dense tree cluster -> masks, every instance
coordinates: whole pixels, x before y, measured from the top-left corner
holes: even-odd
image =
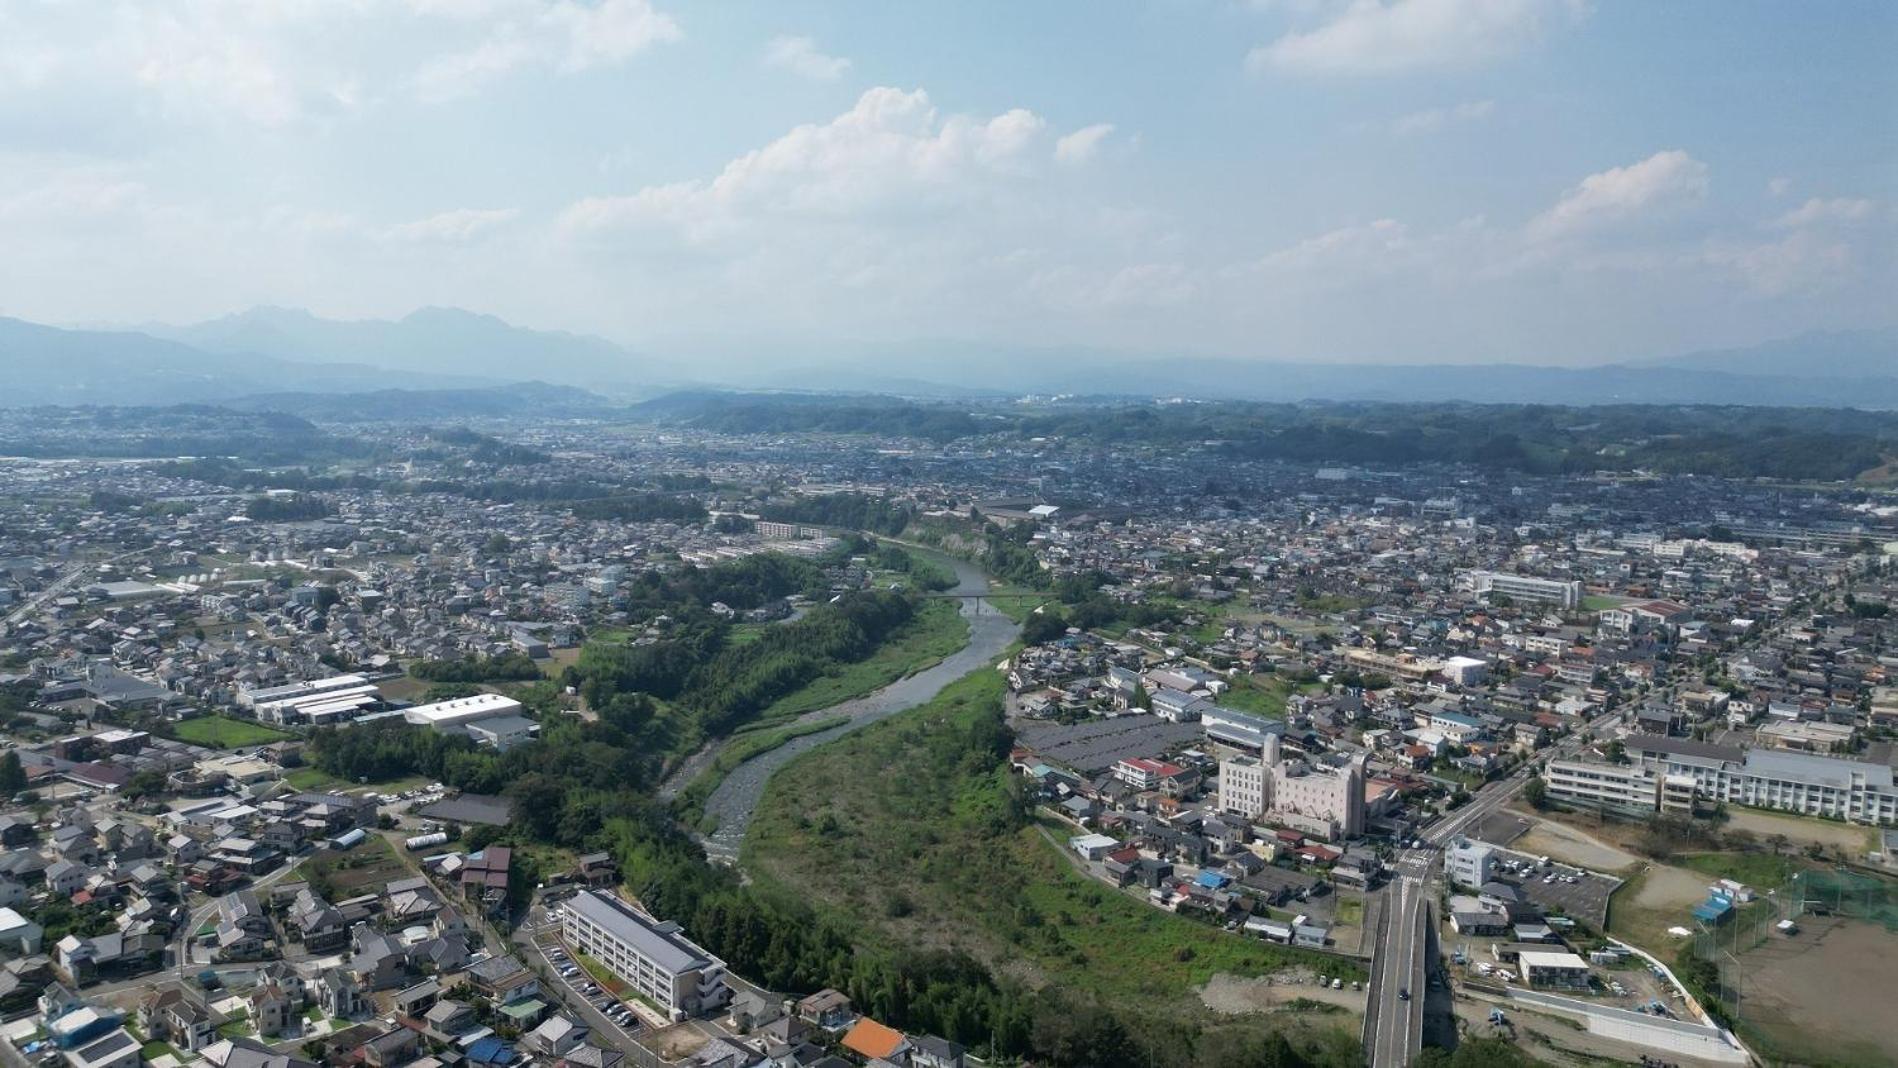
[[[456,660],[422,660],[409,663],[406,669],[411,677],[433,682],[478,683],[488,681],[520,681],[540,678],[540,668],[532,658],[522,653],[508,653],[494,657],[471,656]]]
[[[1458,463],[1543,473],[1640,469],[1734,477],[1849,480],[1898,456],[1898,419],[1887,412],[1813,408],[1783,409],[1713,405],[1604,405],[1581,408],[1556,405],[1214,402],[1172,406],[1099,404],[1027,411],[869,398],[681,394],[640,405],[639,413],[651,419],[733,431],[800,431],[894,435],[939,440],[994,435],[1087,442],[1200,448],[1209,443],[1237,458],[1377,464]]]
[[[899,545],[883,542],[870,544],[865,550],[872,565],[878,568],[907,575],[912,585],[925,590],[945,590],[954,587],[958,580],[952,570],[925,556],[918,555]]]
[[[600,708],[610,706],[621,694],[652,694],[695,714],[697,731],[705,736],[720,735],[835,666],[863,659],[914,617],[914,605],[905,595],[893,592],[852,593],[813,610],[803,618],[769,627],[756,640],[740,644],[724,644],[722,627],[689,628],[673,639],[637,646],[588,645],[570,672],[569,685],[577,685],[590,706]]]
[[[845,492],[792,498],[767,504],[760,511],[761,518],[769,520],[894,535],[902,532],[916,515],[914,507],[861,493]]]
[[[1030,546],[1033,529],[1025,524],[1006,529],[989,523],[983,533],[982,563],[991,573],[1007,582],[1033,589],[1045,588],[1049,582],[1049,575]]]
[[[285,496],[275,496],[265,495],[252,498],[246,503],[245,514],[251,519],[259,521],[295,522],[324,518],[334,513],[334,508],[322,498],[306,494],[296,494]]]
[[[626,594],[630,607],[642,614],[693,612],[719,603],[744,611],[796,594],[819,596],[828,590],[828,580],[822,567],[811,562],[777,553],[760,553],[702,568],[689,567],[668,573],[644,571],[628,587]]]

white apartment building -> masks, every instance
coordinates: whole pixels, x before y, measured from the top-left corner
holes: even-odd
[[[1268,796],[1268,772],[1259,759],[1251,756],[1236,756],[1222,761],[1220,765],[1218,797],[1220,811],[1255,820],[1266,811]]]
[[[563,936],[572,948],[595,958],[638,992],[678,1020],[715,1010],[729,1001],[733,993],[726,982],[726,965],[684,936],[678,923],[655,921],[608,892],[590,890],[579,893],[563,905]]]
[[[1576,580],[1553,580],[1493,571],[1473,570],[1463,574],[1460,578],[1465,589],[1480,595],[1501,593],[1517,601],[1555,604],[1564,609],[1576,609],[1582,604],[1582,584]]]
[[[1457,838],[1444,853],[1445,875],[1453,886],[1478,889],[1493,878],[1496,848],[1490,844],[1462,838]]]

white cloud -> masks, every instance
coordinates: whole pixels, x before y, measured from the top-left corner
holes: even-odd
[[[1811,198],[1799,207],[1777,218],[1772,225],[1778,228],[1788,229],[1838,223],[1863,222],[1873,217],[1876,206],[1872,200],[1860,198]]]
[[[1085,163],[1096,155],[1102,143],[1116,129],[1112,123],[1095,123],[1058,138],[1055,145],[1054,156],[1058,162],[1069,164]]]
[[[510,3],[483,4],[450,10],[465,17],[474,15],[490,26],[486,37],[469,47],[443,54],[421,66],[410,80],[415,91],[424,101],[440,102],[470,95],[488,82],[522,68],[545,66],[567,74],[622,62],[655,45],[679,41],[683,32],[674,18],[656,9],[649,0],[602,0],[591,4],[568,0],[514,0]]]
[[[574,71],[621,62],[656,44],[676,42],[683,36],[676,19],[654,8],[648,0],[601,0],[593,4],[562,0],[549,7],[540,22],[564,35],[564,54],[559,62],[562,70]]]
[[[18,223],[80,225],[110,218],[145,208],[149,202],[149,193],[145,185],[111,168],[79,167],[33,177],[29,182],[13,189],[0,188],[0,223]]]
[[[1435,132],[1447,126],[1478,121],[1489,117],[1495,110],[1494,100],[1467,101],[1448,108],[1432,108],[1410,113],[1395,120],[1392,125],[1393,131],[1401,135],[1417,135]]]
[[[1769,179],[1766,185],[1767,192],[1770,196],[1777,197],[1783,196],[1793,188],[1793,180],[1788,177],[1780,176]]]
[[[781,36],[772,40],[766,48],[764,61],[767,66],[786,71],[813,81],[826,82],[835,81],[843,76],[851,66],[850,59],[826,55],[818,49],[813,39],[807,36]]]
[[[115,0],[86,5],[0,3],[0,108],[8,104],[8,90],[29,90],[38,99],[96,109],[100,116],[74,115],[75,127],[134,120],[146,134],[153,119],[180,122],[236,121],[268,127],[350,114],[407,86],[428,100],[462,96],[501,74],[531,66],[565,73],[618,63],[656,44],[679,39],[679,24],[645,0]]]
[[[1572,235],[1705,195],[1708,184],[1708,167],[1681,150],[1667,150],[1636,163],[1590,175],[1563,196],[1557,204],[1529,223],[1528,232],[1533,239],[1551,239]]]
[[[1272,43],[1253,49],[1246,58],[1249,70],[1310,74],[1364,75],[1397,73],[1414,70],[1470,66],[1508,56],[1539,42],[1554,30],[1576,22],[1588,12],[1581,0],[1355,0],[1335,16],[1310,30],[1289,32]]]
[[[1704,255],[1705,262],[1737,277],[1757,293],[1771,297],[1822,290],[1842,283],[1853,274],[1854,257],[1851,247],[1842,241],[1799,230],[1777,241],[1758,243],[1711,242]]]
[[[399,241],[460,243],[472,240],[514,220],[519,214],[518,209],[455,209],[391,227],[386,232],[386,236]]]
[[[563,212],[560,225],[569,233],[662,223],[700,240],[774,215],[785,222],[818,223],[827,220],[933,212],[967,198],[991,180],[1024,172],[1031,165],[1029,149],[1044,133],[1046,122],[1030,111],[1016,108],[987,120],[961,115],[940,116],[925,92],[882,87],[864,92],[852,109],[825,123],[799,126],[765,146],[734,159],[714,178],[646,187],[631,194],[585,198]]]

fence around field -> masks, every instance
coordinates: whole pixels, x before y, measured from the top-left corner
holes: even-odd
[[[1891,932],[1898,933],[1898,882],[1848,870],[1833,869],[1802,872],[1795,876],[1789,886],[1798,888],[1803,912],[1839,916],[1880,924]]]

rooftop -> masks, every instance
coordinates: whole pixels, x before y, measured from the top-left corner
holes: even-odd
[[[626,943],[667,973],[680,974],[718,964],[717,960],[680,934],[675,924],[658,922],[642,915],[624,902],[606,893],[589,891],[575,896],[564,906],[578,915],[596,924],[621,941]]]

